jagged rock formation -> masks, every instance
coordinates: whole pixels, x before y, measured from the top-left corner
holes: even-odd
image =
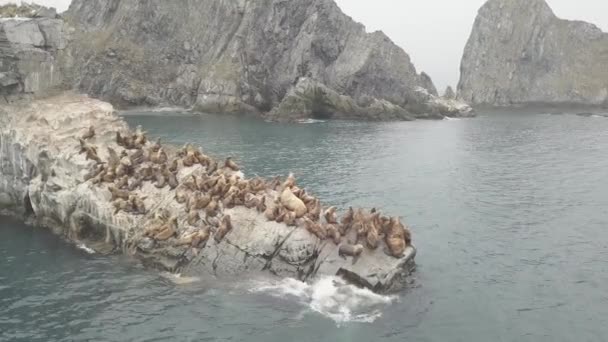
[[[164,1],[115,0],[103,1],[74,0],[65,19],[76,28],[75,40],[71,45],[70,80],[81,91],[110,101],[119,106],[168,104],[194,108],[206,112],[244,112],[269,113],[268,118],[288,119],[314,115],[314,110],[296,111],[309,106],[307,97],[292,96],[306,88],[310,88],[310,82],[300,80],[306,77],[318,85],[313,88],[327,90],[328,99],[338,101],[327,105],[324,116],[362,118],[368,109],[372,119],[407,119],[418,116],[438,115],[443,110],[432,103],[420,102],[415,89],[422,88],[435,97],[438,93],[427,74],[418,74],[406,53],[381,32],[366,33],[365,28],[341,12],[333,0],[309,0],[295,1],[273,0],[196,0]],[[354,108],[353,112],[343,111],[345,105]]]
[[[0,95],[6,96],[28,94],[37,94],[42,95],[50,90],[63,84],[63,75],[61,68],[60,58],[66,47],[69,34],[62,20],[50,18],[38,18],[29,20],[9,18],[0,18]]]
[[[456,95],[452,87],[451,86],[447,86],[447,88],[445,89],[443,97],[446,99],[451,100],[456,99]]]
[[[319,201],[296,186],[294,178],[272,183],[257,179],[244,179],[237,166],[228,160],[220,165],[193,147],[176,148],[146,141],[142,132],[132,135],[125,122],[116,116],[111,105],[82,96],[65,95],[32,102],[0,107],[0,210],[27,215],[72,241],[84,241],[95,249],[103,251],[119,250],[135,255],[146,263],[162,269],[190,276],[212,275],[220,277],[227,275],[243,276],[248,273],[264,271],[279,276],[308,280],[319,274],[338,274],[353,282],[381,292],[399,288],[412,269],[415,252],[406,229],[399,222],[359,212],[338,224],[331,209],[321,218]],[[369,248],[358,247],[358,258],[342,257],[343,247],[356,238]],[[321,226],[319,222],[324,219],[329,223]]]
[[[502,106],[538,103],[600,105],[608,106],[608,35],[592,24],[578,21],[571,21],[558,19],[544,0],[489,0],[480,10],[464,53],[461,66],[461,77],[458,89],[459,96],[470,103]]]

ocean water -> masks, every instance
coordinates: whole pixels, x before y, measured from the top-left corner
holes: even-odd
[[[234,156],[248,174],[269,177],[295,172],[299,182],[327,203],[380,208],[389,215],[401,215],[411,228],[418,251],[414,281],[408,289],[392,296],[380,296],[342,283],[339,279],[328,277],[306,285],[291,279],[246,278],[225,280],[182,278],[142,268],[127,257],[89,254],[84,246],[70,246],[49,233],[8,219],[0,219],[0,341],[485,341],[606,341],[608,332],[608,118],[598,115],[483,112],[474,119],[396,123],[328,122],[316,121],[298,124],[275,124],[244,117],[194,116],[181,112],[129,114],[126,118],[132,126],[140,124],[151,134],[178,145],[190,141],[202,145],[207,153],[220,157]]]

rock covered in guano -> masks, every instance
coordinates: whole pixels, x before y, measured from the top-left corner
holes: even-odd
[[[566,104],[601,105],[608,106],[608,34],[603,32],[595,25],[579,21],[570,21],[557,18],[544,0],[490,0],[480,9],[464,53],[461,66],[461,77],[458,89],[458,96],[472,104],[480,104],[504,106],[523,104]]]
[[[148,137],[140,127],[133,131],[115,114],[111,105],[79,95],[70,94],[2,107],[0,117],[0,194],[2,209],[31,216],[41,225],[47,226],[72,241],[84,242],[99,251],[122,250],[157,268],[190,276],[244,276],[253,272],[266,272],[273,275],[308,280],[318,275],[340,275],[352,282],[379,291],[387,291],[401,287],[412,268],[415,251],[411,244],[410,232],[398,218],[385,216],[380,211],[351,208],[340,214],[298,185],[293,174],[285,179],[246,178],[237,162],[230,158],[218,160],[204,153],[200,148],[190,145],[179,148]]]

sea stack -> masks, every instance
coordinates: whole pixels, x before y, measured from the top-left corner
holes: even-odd
[[[474,105],[507,106],[533,104],[556,104],[608,106],[608,35],[593,24],[559,19],[544,0],[489,0],[480,9],[471,34],[465,49],[461,65],[461,77],[458,88],[459,97]]]

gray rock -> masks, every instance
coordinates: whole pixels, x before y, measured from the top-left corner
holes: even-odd
[[[191,107],[204,112],[238,112],[267,113],[274,109],[270,116],[283,118],[291,114],[277,112],[294,92],[300,78],[309,78],[340,96],[348,97],[354,102],[375,102],[375,111],[387,109],[386,113],[371,113],[372,119],[405,117],[407,106],[414,107],[416,87],[423,87],[432,95],[438,95],[429,75],[417,72],[408,55],[381,32],[366,33],[364,26],[355,22],[341,11],[333,0],[313,0],[291,1],[279,0],[257,1],[197,0],[151,2],[135,0],[101,1],[74,0],[65,16],[76,28],[75,39],[70,48],[73,61],[72,83],[84,92],[108,100],[118,106],[142,105],[146,97],[159,98],[163,104]],[[117,54],[111,57],[107,51]]]
[[[449,100],[451,100],[456,99],[456,95],[452,87],[451,86],[447,86],[446,91],[445,89],[443,97]]]
[[[458,88],[458,95],[470,103],[504,106],[535,103],[563,103],[591,105],[608,105],[608,35],[592,24],[578,21],[570,21],[557,18],[544,0],[489,0],[480,10],[464,53],[461,67],[462,73]]]
[[[357,260],[341,258],[333,242],[320,240],[302,226],[292,227],[266,220],[263,214],[243,206],[221,210],[220,215],[230,215],[233,228],[219,243],[213,237],[201,246],[194,246],[187,238],[192,232],[200,232],[201,226],[192,227],[187,224],[185,208],[175,200],[175,192],[167,188],[158,189],[148,181],[131,193],[143,199],[148,212],[139,216],[129,213],[115,211],[107,184],[94,184],[84,181],[83,177],[95,163],[79,153],[78,135],[94,125],[98,134],[87,142],[96,147],[100,158],[107,162],[109,157],[108,146],[120,153],[121,149],[115,142],[115,131],[128,131],[127,123],[115,115],[112,105],[83,96],[64,94],[65,95],[0,107],[0,206],[6,204],[16,214],[26,213],[34,217],[36,222],[73,241],[83,241],[100,252],[123,251],[137,257],[146,265],[187,276],[244,277],[262,272],[269,276],[290,277],[305,281],[320,275],[341,275],[352,282],[382,292],[397,289],[404,283],[405,276],[413,270],[415,250],[409,247],[401,258],[388,257],[383,251],[384,241],[377,250],[368,250]],[[158,208],[168,209],[178,220],[177,232],[166,241],[148,239],[144,233]],[[207,171],[200,165],[179,169],[178,179],[183,180]],[[278,196],[277,191],[265,189],[266,203],[273,203]],[[166,144],[165,149],[173,154],[177,149]],[[236,174],[231,171],[224,171],[228,179]]]

